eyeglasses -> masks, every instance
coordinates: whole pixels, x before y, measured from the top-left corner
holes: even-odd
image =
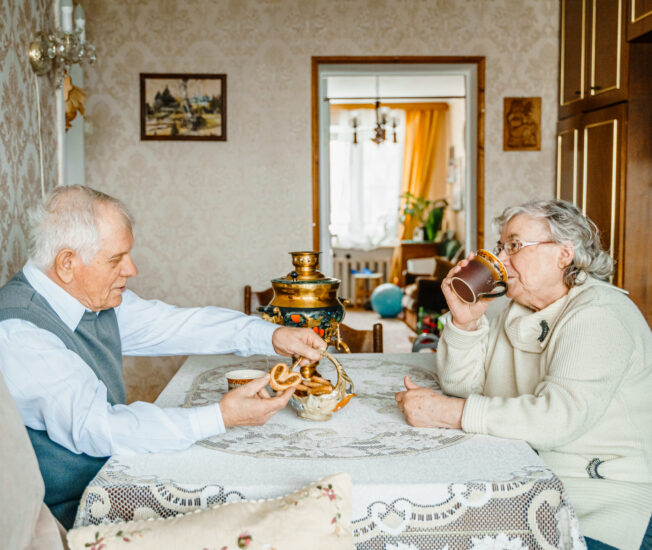
[[[522,248],[535,245],[544,244],[555,244],[555,241],[521,241],[513,239],[505,242],[506,243],[497,242],[496,246],[493,251],[497,257],[500,253],[503,249],[509,257],[519,252]]]

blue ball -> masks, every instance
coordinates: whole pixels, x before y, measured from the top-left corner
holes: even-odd
[[[371,303],[372,309],[383,317],[390,318],[395,317],[401,312],[402,308],[401,302],[403,293],[400,287],[390,283],[385,283],[380,285],[373,291],[370,299]]]

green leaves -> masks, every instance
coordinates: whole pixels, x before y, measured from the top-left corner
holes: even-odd
[[[428,241],[434,241],[441,228],[445,209],[448,203],[443,199],[434,201],[431,209],[425,224]]]
[[[405,192],[401,196],[403,203],[400,219],[401,223],[405,223],[406,218],[409,216],[418,221],[420,226],[425,226],[428,240],[434,240],[441,229],[445,209],[448,205],[446,199],[429,200],[423,197],[419,197],[409,192]]]

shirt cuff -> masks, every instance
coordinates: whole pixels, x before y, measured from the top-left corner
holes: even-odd
[[[489,398],[478,394],[472,394],[467,397],[463,411],[462,418],[462,428],[465,432],[487,434],[486,421],[486,416],[489,403]]]
[[[226,431],[219,404],[215,404],[188,409],[194,413],[192,420],[192,425],[195,432],[194,437],[196,442],[197,441],[223,433]]]
[[[272,337],[274,332],[282,326],[260,319],[252,329],[255,333],[255,337],[251,339],[251,354],[273,355],[277,354],[272,344]]]
[[[445,338],[447,343],[459,349],[469,349],[476,345],[478,340],[486,335],[489,330],[489,324],[484,314],[478,321],[478,326],[476,330],[472,331],[466,331],[459,328],[454,325],[451,318],[449,317],[442,333],[442,338]]]

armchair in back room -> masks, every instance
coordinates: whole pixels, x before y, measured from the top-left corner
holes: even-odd
[[[443,256],[437,256],[431,258],[408,261],[408,270],[406,274],[406,285],[402,302],[403,308],[404,321],[410,328],[416,332],[420,307],[429,312],[440,312],[448,307],[441,288],[441,283],[449,271],[455,264]]]

